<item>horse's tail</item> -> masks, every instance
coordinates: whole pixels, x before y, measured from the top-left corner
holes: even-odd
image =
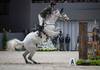
[[[16,49],[20,49],[18,50],[22,49],[23,45],[23,42],[17,39],[11,39],[13,40],[9,40],[7,43],[7,51],[15,51]]]

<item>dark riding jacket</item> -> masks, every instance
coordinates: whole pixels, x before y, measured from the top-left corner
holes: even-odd
[[[45,19],[47,15],[51,14],[52,10],[52,7],[48,6],[50,7],[45,8],[44,10],[40,12],[41,17]]]

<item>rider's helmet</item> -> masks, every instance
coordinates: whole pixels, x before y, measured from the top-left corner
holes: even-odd
[[[55,0],[54,2],[53,0],[50,4],[51,7],[54,7],[56,4]]]

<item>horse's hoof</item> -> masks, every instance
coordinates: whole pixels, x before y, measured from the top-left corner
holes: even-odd
[[[33,64],[31,62],[27,62],[26,64]]]
[[[39,64],[41,63],[37,63],[35,64]]]
[[[35,62],[33,63],[35,64],[39,64],[41,63]]]

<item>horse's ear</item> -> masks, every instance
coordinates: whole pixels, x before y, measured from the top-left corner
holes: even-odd
[[[64,10],[64,8],[61,8],[60,13],[62,14]]]

